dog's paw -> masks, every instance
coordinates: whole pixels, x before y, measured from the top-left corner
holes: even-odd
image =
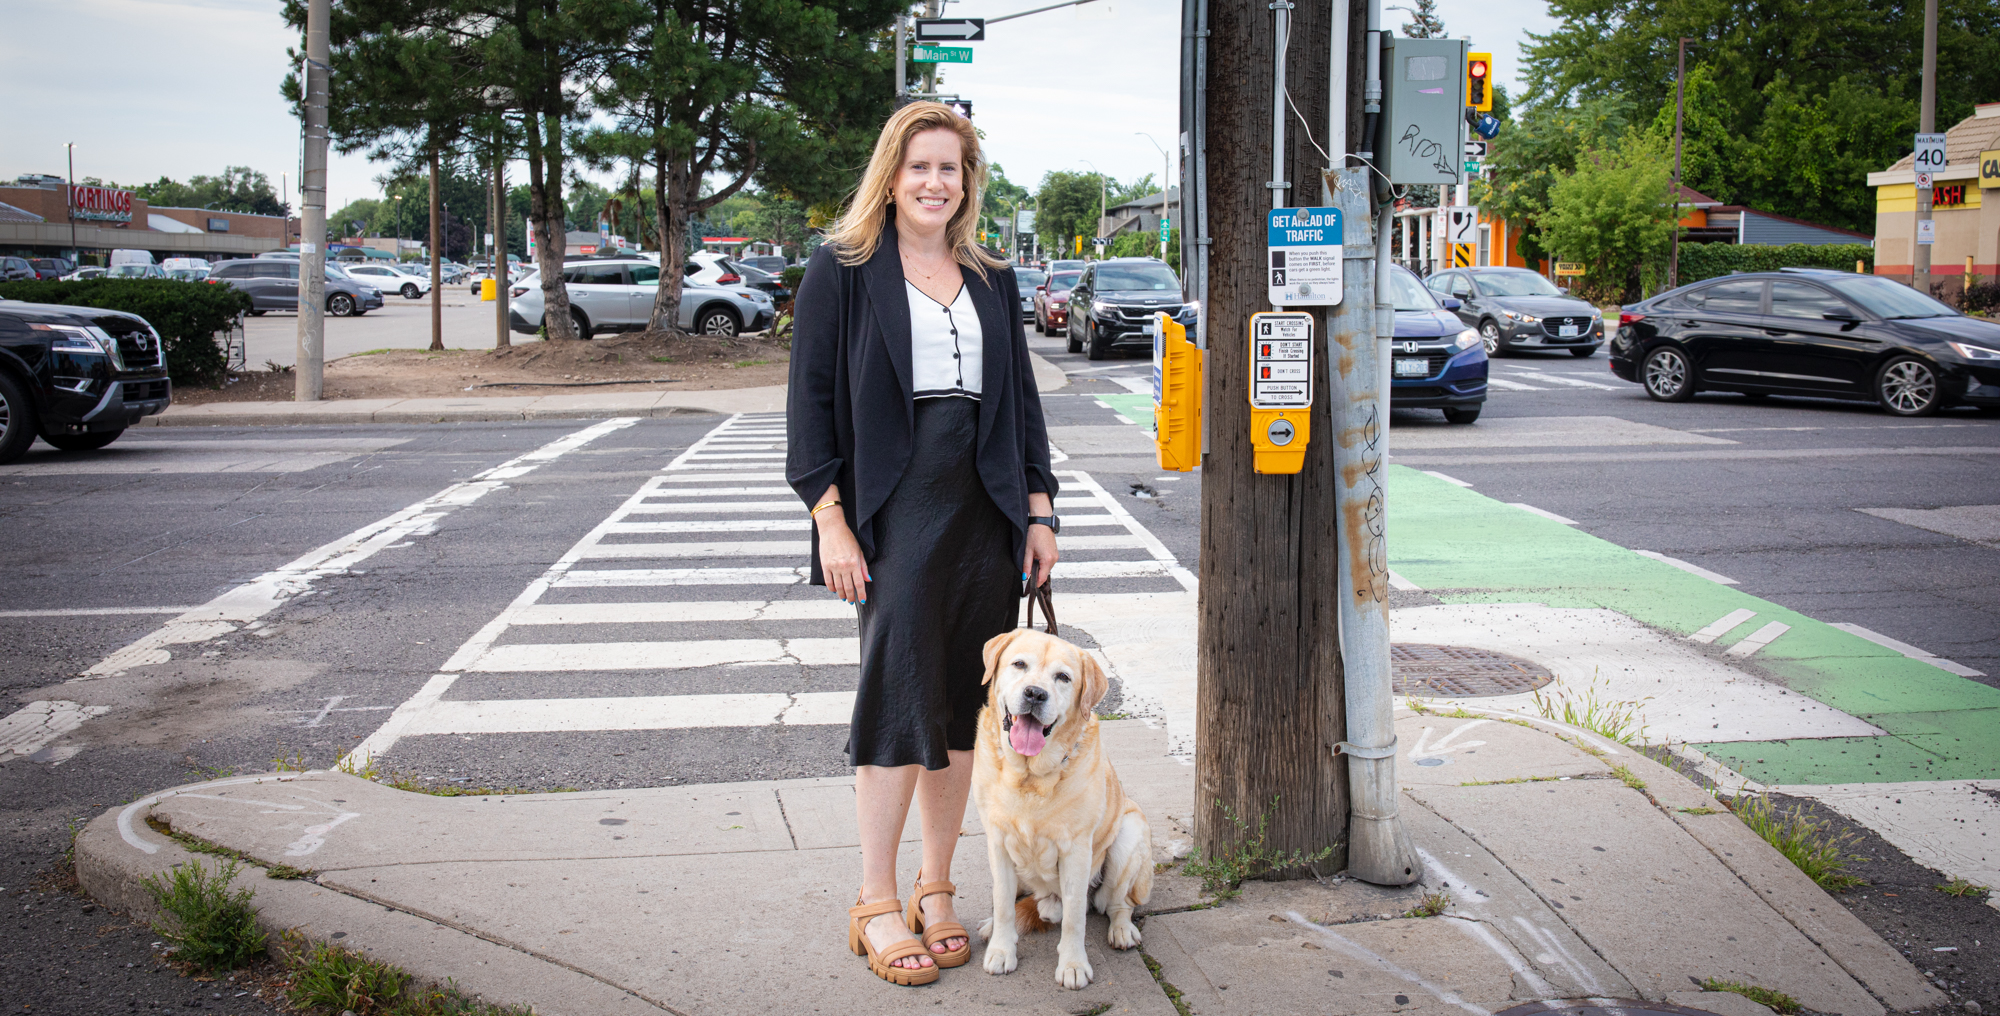
[[[1107,937],[1108,944],[1115,949],[1124,950],[1133,948],[1141,944],[1142,936],[1138,927],[1128,918],[1111,922]]]
[[[1058,984],[1070,990],[1081,990],[1089,985],[1094,975],[1094,970],[1086,959],[1060,962],[1056,972],[1056,979]]]
[[[1013,972],[1018,966],[1017,950],[1011,945],[1003,946],[997,943],[988,944],[984,958],[984,968],[989,974],[1002,975]]]
[[[994,923],[994,920],[991,916],[981,921],[978,926],[976,932],[978,939],[983,942],[989,940],[991,936]]]

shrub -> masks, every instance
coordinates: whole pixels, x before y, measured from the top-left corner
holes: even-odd
[[[1961,311],[1991,313],[2000,310],[2000,281],[1999,282],[1976,283],[1966,288],[1960,299],[1960,307]]]
[[[141,883],[165,917],[153,926],[155,931],[176,947],[176,958],[205,970],[233,969],[244,965],[265,948],[265,935],[257,926],[256,913],[250,902],[255,892],[245,887],[231,892],[229,885],[239,869],[237,860],[220,861],[211,873],[196,860],[177,866],[159,876],[142,876]]]
[[[1866,244],[1844,244],[1816,245],[1796,244],[1776,246],[1683,243],[1679,248],[1678,281],[1683,285],[1736,272],[1772,271],[1787,267],[1823,268],[1852,271],[1857,261],[1872,272],[1875,256],[1873,248]]]
[[[173,280],[120,279],[103,278],[71,282],[29,281],[0,284],[0,297],[30,302],[114,310],[134,314],[148,321],[160,334],[166,349],[168,370],[175,385],[218,384],[227,368],[226,354],[216,334],[232,329],[241,314],[253,308],[249,296],[231,286],[196,284]]]
[[[782,270],[781,276],[783,284],[786,288],[796,293],[801,284],[806,270],[804,265],[789,265]]]

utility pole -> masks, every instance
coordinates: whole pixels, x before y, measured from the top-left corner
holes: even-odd
[[[1678,40],[1676,84],[1676,110],[1674,144],[1674,159],[1671,189],[1672,213],[1674,223],[1670,246],[1670,257],[1665,288],[1671,290],[1677,287],[1677,270],[1680,227],[1684,100],[1685,52],[1689,38],[1683,37]]]
[[[74,266],[80,266],[80,252],[78,248],[75,208],[76,199],[74,177],[74,141],[65,145],[68,155],[68,191],[66,195],[66,206],[72,238],[71,257]]]
[[[925,98],[934,100],[938,92],[937,81],[938,65],[934,63],[926,63],[924,73],[924,88]],[[942,12],[942,0],[926,0],[925,13],[926,18],[938,18]]]
[[[1173,176],[1171,155],[1163,148],[1150,135],[1143,132],[1134,132],[1139,136],[1146,137],[1163,156],[1163,173],[1161,177],[1161,191],[1162,197],[1161,212],[1162,218],[1169,218],[1170,223],[1168,197],[1169,185]],[[1165,260],[1167,237],[1163,234],[1159,242],[1161,260]]]
[[[296,401],[319,401],[323,395],[326,207],[326,185],[328,134],[330,0],[309,0],[307,20],[300,257],[298,289],[299,297],[296,349],[295,396]]]
[[[496,348],[510,347],[509,311],[511,276],[507,260],[508,248],[505,235],[508,221],[505,184],[504,127],[496,126],[493,158],[492,195],[493,212],[491,218],[494,240],[489,268],[496,285]]]
[[[1197,669],[1195,847],[1213,856],[1239,846],[1264,815],[1267,849],[1285,855],[1333,850],[1316,868],[1325,874],[1349,867],[1350,765],[1334,751],[1348,736],[1340,617],[1338,424],[1329,411],[1336,397],[1324,348],[1317,354],[1305,460],[1300,473],[1280,475],[1254,473],[1250,404],[1250,314],[1269,310],[1267,230],[1270,208],[1318,202],[1326,163],[1311,137],[1329,118],[1334,89],[1345,95],[1344,111],[1360,109],[1362,76],[1344,51],[1345,83],[1332,82],[1337,17],[1351,17],[1349,0],[1295,6],[1288,0],[1184,0],[1184,38],[1182,131],[1192,133],[1189,163],[1197,194],[1183,193],[1192,297],[1201,300],[1205,385]],[[1349,281],[1344,302],[1372,311],[1372,287]],[[1366,213],[1345,221],[1346,244],[1372,236]],[[1330,314],[1312,307],[1316,343],[1329,337]],[[1307,876],[1308,870],[1274,872],[1279,879]],[[1364,189],[1357,199],[1363,211],[1372,203]],[[1347,146],[1367,151],[1366,139]]]
[[[1929,134],[1935,132],[1936,67],[1938,0],[1925,0],[1919,133]],[[1931,245],[1914,241],[1921,237],[1922,223],[1933,219],[1933,192],[1931,187],[1919,186],[1915,188],[1917,207],[1916,216],[1918,236],[1914,237],[1913,285],[1918,292],[1928,296],[1931,289]]]
[[[895,26],[895,108],[900,108],[906,100],[907,94],[908,19],[906,14],[898,13]]]
[[[440,188],[439,176],[440,154],[434,145],[429,153],[429,253],[432,332],[430,350],[439,351],[446,349],[442,340],[442,302]]]

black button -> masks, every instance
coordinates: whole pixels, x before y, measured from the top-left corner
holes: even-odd
[[[960,354],[958,353],[954,353],[953,355],[954,359],[958,359],[960,358]]]

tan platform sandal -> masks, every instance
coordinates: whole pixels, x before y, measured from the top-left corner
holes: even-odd
[[[903,909],[900,900],[891,899],[872,904],[858,904],[850,909],[850,949],[857,955],[866,955],[870,970],[883,979],[899,985],[910,986],[926,984],[936,981],[940,975],[937,958],[925,945],[915,941],[900,942],[879,953],[864,931],[868,921],[878,916],[896,913]],[[914,968],[896,966],[897,961],[914,956],[932,956],[933,965]]]
[[[920,906],[921,900],[930,895],[941,893],[955,897],[957,887],[949,881],[922,883],[920,873],[905,915],[907,924],[913,933],[921,935],[923,946],[939,967],[958,967],[968,962],[971,954],[970,937],[963,925],[957,922],[939,922],[926,927]],[[950,938],[966,938],[966,944],[950,952],[938,953],[931,947]]]

